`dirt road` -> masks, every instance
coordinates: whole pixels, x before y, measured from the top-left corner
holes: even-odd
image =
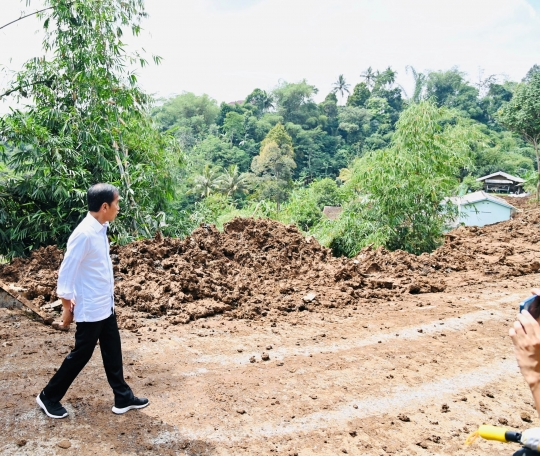
[[[512,454],[512,447],[484,441],[466,449],[463,441],[480,424],[503,424],[520,429],[539,425],[529,392],[518,372],[506,330],[516,314],[516,303],[540,282],[539,273],[495,282],[484,278],[471,285],[454,284],[443,293],[397,296],[342,310],[326,309],[322,312],[297,311],[285,321],[264,318],[258,321],[230,319],[222,314],[186,325],[172,325],[164,318],[148,318],[145,325],[133,331],[122,330],[126,376],[137,394],[150,397],[150,407],[118,417],[110,412],[112,398],[102,369],[99,349],[63,401],[70,414],[67,419],[51,421],[40,411],[33,400],[71,347],[74,333],[58,333],[28,318],[20,311],[0,309],[0,401],[0,427],[4,436],[0,445],[1,454],[156,455],[305,455],[461,455]],[[57,445],[66,438],[71,446],[66,450]]]

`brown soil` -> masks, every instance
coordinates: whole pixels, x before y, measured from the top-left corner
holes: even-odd
[[[531,398],[517,370],[507,332],[519,302],[539,280],[540,210],[525,204],[520,214],[508,222],[482,228],[460,228],[447,235],[444,245],[430,255],[414,256],[406,253],[366,248],[355,259],[335,258],[314,239],[304,238],[296,228],[267,220],[235,219],[220,233],[212,226],[202,226],[184,241],[164,238],[138,242],[113,249],[118,310],[122,326],[126,374],[136,393],[151,398],[151,407],[119,417],[110,413],[111,399],[97,352],[64,399],[71,417],[66,420],[51,422],[35,406],[34,398],[72,346],[74,333],[58,333],[19,310],[0,309],[0,397],[6,406],[0,410],[5,442],[0,445],[1,454],[221,454],[377,455],[384,454],[511,454],[509,447],[482,441],[466,451],[463,446],[466,435],[481,423],[503,424],[520,429],[538,425]],[[50,246],[0,268],[0,280],[25,289],[25,296],[39,306],[55,300],[56,276],[63,252]],[[67,438],[71,442],[69,450],[56,446]]]

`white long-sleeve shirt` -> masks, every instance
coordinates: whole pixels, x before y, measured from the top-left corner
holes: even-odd
[[[60,268],[58,278],[57,295],[62,298],[75,301],[74,318],[75,322],[89,322],[100,321],[109,317],[114,307],[114,280],[112,263],[109,254],[109,242],[106,235],[109,222],[101,225],[89,212],[83,221],[78,225],[69,238],[65,255]]]

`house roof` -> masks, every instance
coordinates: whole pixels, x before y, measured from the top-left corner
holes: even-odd
[[[463,196],[459,196],[447,198],[454,204],[458,206],[461,206],[469,204],[473,204],[482,201],[487,200],[500,205],[507,207],[511,209],[516,210],[516,208],[503,199],[487,193],[483,191],[479,191],[470,193]]]
[[[487,183],[498,184],[513,184],[514,182],[510,180],[506,179],[485,179],[486,184]]]
[[[477,179],[475,180],[479,181],[483,181],[487,179],[489,179],[496,176],[500,176],[512,181],[512,182],[523,183],[525,182],[525,180],[519,177],[508,174],[501,171],[488,175],[484,176]]]

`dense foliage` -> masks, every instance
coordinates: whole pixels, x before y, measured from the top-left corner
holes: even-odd
[[[328,237],[329,245],[338,253],[353,255],[361,248],[371,243],[416,253],[434,250],[441,239],[445,225],[454,215],[452,208],[442,203],[445,197],[451,194],[457,183],[456,177],[462,169],[470,167],[472,163],[470,158],[473,145],[482,137],[454,112],[438,107],[433,102],[421,102],[410,107],[403,113],[397,123],[390,147],[381,150],[371,151],[355,161],[351,177],[344,186],[354,189],[363,198],[350,201],[339,221],[332,223],[328,222],[318,227]]]
[[[56,243],[63,244],[76,223],[86,213],[85,190],[95,182],[110,182],[120,187],[124,200],[124,212],[115,227],[117,237],[129,239],[134,236],[152,235],[160,221],[158,213],[165,210],[174,193],[170,162],[178,168],[179,151],[176,139],[157,130],[147,112],[148,97],[138,89],[136,75],[126,70],[126,66],[134,61],[124,52],[122,36],[126,28],[138,34],[140,17],[144,17],[143,0],[86,2],[82,0],[49,0],[45,3],[53,7],[42,14],[43,26],[46,32],[43,44],[47,57],[38,57],[27,62],[3,95],[15,97],[27,106],[23,109],[16,109],[0,119],[0,151],[7,170],[0,179],[0,253],[9,256],[43,245]],[[142,65],[146,61],[137,56]]]
[[[390,68],[380,72],[368,67],[353,89],[341,74],[329,94],[318,104],[313,99],[319,91],[305,80],[295,83],[282,82],[270,93],[257,88],[241,102],[217,104],[206,95],[199,97],[187,92],[165,101],[154,109],[153,116],[164,132],[176,126],[176,133],[186,152],[187,165],[183,172],[183,187],[179,190],[178,205],[198,220],[202,218],[220,224],[235,215],[272,217],[287,223],[295,223],[304,231],[315,235],[338,254],[353,255],[363,246],[371,243],[416,252],[430,251],[439,244],[446,219],[452,215],[452,208],[444,208],[439,204],[445,196],[480,188],[476,178],[499,170],[531,180],[534,169],[535,148],[525,136],[502,120],[503,106],[510,106],[514,91],[533,84],[534,71],[529,72],[525,83],[500,82],[492,75],[476,85],[470,84],[463,73],[454,69],[423,74],[408,66],[415,83],[410,98],[396,82],[396,72]],[[231,163],[236,164],[246,183],[245,191],[226,198],[218,183]],[[340,205],[345,209],[338,221],[327,220],[321,215],[324,205]],[[190,189],[194,184],[197,188],[211,176],[215,183],[196,199]],[[281,142],[270,146],[277,131],[287,139],[287,151],[280,150]],[[162,116],[177,119],[174,124],[161,122]],[[204,123],[203,118],[214,118],[216,123]],[[197,127],[185,128],[193,122]]]
[[[528,142],[533,146],[536,157],[538,175],[540,175],[540,68],[533,68],[526,76],[525,81],[517,87],[511,100],[502,107],[499,113],[499,119],[503,125],[519,134]],[[540,180],[537,176],[537,197],[540,197]]]
[[[154,234],[158,229],[169,235],[184,236],[201,223],[222,224],[234,216],[269,217],[295,224],[334,249],[336,254],[353,255],[363,246],[372,244],[419,253],[436,248],[452,208],[440,204],[445,196],[478,188],[477,177],[501,170],[525,178],[529,187],[538,183],[538,95],[540,91],[539,66],[533,66],[520,84],[491,76],[473,85],[459,69],[421,73],[409,66],[405,70],[414,80],[414,89],[409,95],[396,82],[396,70],[367,68],[353,86],[341,74],[323,101],[317,102],[318,89],[305,80],[292,83],[281,81],[271,92],[256,88],[241,102],[219,104],[209,96],[184,93],[166,100],[153,101],[138,88],[136,74],[128,70],[134,63],[147,64],[139,54],[127,55],[121,37],[127,28],[137,35],[144,14],[143,0],[103,0],[95,3],[82,0],[45,0],[49,8],[42,13],[46,56],[30,60],[0,97],[12,96],[27,104],[0,119],[0,254],[12,256],[44,244],[63,243],[85,210],[84,192],[93,182],[106,181],[121,187],[125,209],[114,230],[118,242]],[[336,222],[322,217],[323,206],[341,206],[344,210]]]

